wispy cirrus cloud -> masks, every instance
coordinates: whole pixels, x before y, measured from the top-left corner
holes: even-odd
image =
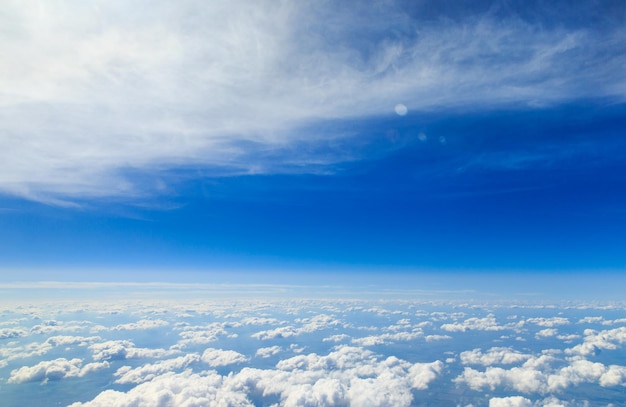
[[[544,24],[550,10],[538,10],[534,20],[513,11],[503,13],[497,1],[490,8],[459,18],[422,18],[433,5],[427,2],[416,10],[393,0],[343,6],[328,2],[231,2],[224,6],[189,0],[181,3],[59,2],[54,8],[44,3],[9,1],[0,20],[5,29],[0,41],[4,53],[0,91],[0,192],[57,204],[86,197],[135,197],[169,189],[168,169],[196,168],[195,176],[285,172],[319,171],[329,165],[358,157],[358,147],[336,148],[336,141],[356,135],[324,123],[392,114],[400,101],[413,111],[518,105],[526,107],[544,106],[587,97],[610,97],[623,100],[626,90],[623,68],[626,58],[624,24],[587,25],[573,24]],[[589,10],[583,5],[569,15],[583,15]]]

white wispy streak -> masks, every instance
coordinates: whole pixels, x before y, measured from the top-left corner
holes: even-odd
[[[329,164],[359,158],[357,148],[334,148],[334,141],[355,135],[319,125],[333,121],[394,114],[394,106],[401,102],[410,112],[471,106],[478,109],[506,105],[543,106],[584,97],[615,97],[623,101],[626,85],[623,73],[625,27],[617,25],[600,31],[582,25],[568,29],[525,20],[518,16],[469,15],[461,21],[450,19],[421,20],[391,0],[345,7],[333,2],[285,1],[180,2],[60,1],[53,3],[10,0],[3,3],[1,47],[4,55],[0,78],[0,192],[61,205],[80,198],[104,196],[135,197],[168,190],[175,179],[167,170],[185,168],[197,176],[257,173],[329,171]]]

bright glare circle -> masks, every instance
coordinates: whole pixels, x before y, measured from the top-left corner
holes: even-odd
[[[406,115],[408,111],[407,107],[403,104],[397,104],[395,107],[395,111],[398,115],[402,116]]]

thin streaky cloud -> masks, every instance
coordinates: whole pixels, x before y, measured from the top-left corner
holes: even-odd
[[[4,52],[0,89],[0,163],[0,192],[57,205],[70,205],[74,199],[94,197],[135,197],[168,191],[167,170],[178,168],[213,168],[223,175],[314,170],[357,155],[314,153],[294,158],[293,151],[302,143],[324,143],[347,135],[331,130],[318,132],[313,124],[395,114],[394,107],[400,102],[411,112],[453,109],[489,109],[500,106],[543,107],[584,98],[611,98],[623,102],[626,89],[623,69],[626,58],[626,25],[616,23],[601,29],[594,26],[544,24],[542,17],[532,20],[513,13],[504,16],[491,10],[459,19],[419,19],[418,14],[391,0],[349,7],[327,2],[236,1],[223,4],[189,1],[173,4],[165,2],[55,2],[55,8],[44,2],[9,1],[0,17],[4,29],[0,44]],[[272,161],[258,159],[259,151],[275,151]],[[136,174],[151,174],[148,179],[135,180]]]

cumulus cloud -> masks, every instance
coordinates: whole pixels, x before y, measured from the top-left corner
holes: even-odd
[[[147,330],[162,327],[169,325],[170,324],[166,321],[158,319],[156,320],[148,319],[144,319],[136,322],[121,324],[114,326],[110,329],[115,331],[138,330]],[[95,331],[102,330],[103,328],[95,329]]]
[[[408,406],[421,402],[430,402],[431,394],[450,391],[473,398],[474,405],[513,405],[531,400],[535,407],[563,407],[583,403],[572,398],[583,393],[591,398],[601,394],[607,399],[618,397],[626,386],[626,367],[621,365],[620,352],[626,340],[625,328],[611,326],[607,329],[588,329],[587,323],[602,328],[609,319],[592,320],[562,328],[568,335],[557,335],[557,327],[566,324],[564,318],[578,322],[579,309],[532,308],[533,316],[545,311],[543,318],[507,317],[506,312],[525,313],[519,306],[479,306],[455,303],[430,305],[400,302],[371,307],[371,303],[362,301],[291,301],[194,302],[176,301],[166,305],[161,301],[143,301],[139,304],[91,305],[88,315],[98,315],[98,321],[106,328],[101,336],[56,335],[54,330],[40,335],[53,335],[39,342],[27,343],[23,337],[7,338],[0,348],[0,367],[6,370],[5,383],[16,392],[24,391],[19,386],[31,382],[47,383],[48,388],[73,384],[51,382],[97,374],[112,385],[91,401],[73,406],[132,405],[218,405],[223,400],[226,405],[345,406]],[[120,312],[132,315],[161,315],[168,324],[158,328],[162,336],[151,338],[150,342],[161,340],[162,348],[136,347],[151,332],[135,329],[110,330],[119,322]],[[265,335],[283,327],[294,334],[288,339],[260,344],[249,336],[262,328]],[[86,333],[94,324],[71,322],[66,326],[82,326]],[[57,310],[36,309],[37,315],[57,314]],[[441,335],[440,325],[450,323],[449,335]],[[16,359],[27,357],[39,360],[13,365]],[[60,359],[42,361],[41,355],[53,353]],[[84,314],[84,307],[76,305],[72,311]],[[62,326],[59,322],[37,324],[41,326]],[[219,349],[217,344],[229,343],[228,349]],[[431,309],[447,309],[452,312],[430,312]],[[93,363],[77,358],[87,354]],[[22,322],[2,325],[17,328]],[[445,339],[445,344],[425,343]],[[613,308],[610,316],[624,310]],[[544,349],[547,342],[556,349]],[[477,348],[476,342],[487,346]]]
[[[339,326],[342,325],[341,321],[329,315],[323,314],[318,314],[311,318],[299,319],[293,322],[298,322],[302,326],[296,327],[290,325],[262,331],[252,334],[252,337],[261,340],[269,340],[279,338],[288,338],[297,336],[304,334]]]
[[[127,392],[108,390],[101,393],[91,401],[83,403],[75,402],[68,407],[108,407],[112,406],[121,407],[146,406],[162,407],[177,406],[201,406],[216,407],[225,406],[252,407],[253,405],[247,398],[245,394],[230,391],[222,385],[223,378],[214,372],[207,372],[200,374],[196,374],[189,370],[180,373],[170,372],[157,376],[153,379],[138,385]]]
[[[585,356],[594,355],[601,350],[615,350],[626,342],[626,327],[621,327],[615,329],[599,331],[588,329],[584,330],[584,340],[582,344],[577,345],[570,349],[566,349],[566,353],[571,354]]]
[[[298,334],[298,330],[290,325],[285,327],[280,327],[268,330],[261,331],[253,334],[250,337],[261,340],[270,340],[278,338],[287,338],[295,336]]]
[[[519,396],[510,396],[512,397],[496,398],[491,398],[489,401],[489,407],[532,407],[533,405],[532,401],[526,398]]]
[[[510,364],[519,363],[527,360],[532,356],[527,354],[523,354],[510,348],[492,348],[484,353],[479,349],[475,349],[471,351],[465,351],[460,354],[461,363],[465,365],[477,365],[490,366],[496,364]]]
[[[569,319],[564,317],[552,317],[548,318],[544,317],[537,317],[533,318],[529,318],[525,320],[526,323],[530,323],[538,325],[544,327],[552,327],[556,326],[569,325],[570,323]]]
[[[244,362],[250,360],[246,356],[238,352],[230,350],[224,350],[211,348],[207,348],[203,353],[201,357],[202,361],[212,367],[226,366],[227,365]]]
[[[275,326],[284,323],[283,321],[279,321],[279,320],[275,318],[259,317],[245,317],[247,318],[243,318],[240,322],[245,325],[271,325]]]
[[[452,337],[448,335],[426,335],[425,338],[426,342],[432,342],[436,341],[447,340],[452,339]]]
[[[122,384],[134,383],[136,384],[146,382],[166,373],[184,369],[192,363],[200,361],[200,356],[197,354],[187,354],[187,355],[172,359],[163,360],[150,364],[146,364],[136,368],[132,368],[129,366],[124,366],[118,369],[114,375],[120,377],[114,382]]]
[[[256,350],[255,356],[263,358],[268,358],[281,352],[283,348],[277,345],[273,346],[260,348]]]
[[[527,394],[544,394],[556,392],[562,392],[573,386],[577,386],[583,383],[596,383],[604,387],[624,385],[625,371],[623,367],[619,366],[608,367],[601,363],[588,361],[584,359],[574,360],[568,365],[561,368],[552,367],[553,358],[546,355],[530,358],[522,366],[505,369],[498,367],[489,367],[483,372],[467,367],[454,381],[458,384],[464,383],[472,389],[477,391],[488,389],[492,391],[498,388],[510,389]]]
[[[86,346],[90,344],[101,340],[102,338],[98,336],[92,336],[88,337],[78,336],[59,335],[50,337],[45,342],[55,347],[62,346],[74,345],[81,346]]]
[[[3,328],[1,329],[0,330],[0,339],[18,338],[19,337],[26,336],[28,333],[25,329],[21,328]]]
[[[448,323],[441,325],[441,329],[451,332],[465,332],[470,330],[498,331],[507,329],[507,326],[499,325],[494,315],[491,314],[486,317],[482,318],[473,317],[467,319],[462,322]]]
[[[79,336],[58,335],[50,337],[43,342],[34,342],[22,345],[12,344],[6,344],[0,348],[0,367],[6,366],[11,361],[39,356],[43,356],[56,347],[76,345],[82,347],[101,340],[98,336],[87,337]]]
[[[29,334],[38,335],[49,335],[54,333],[63,332],[71,332],[83,330],[84,328],[83,324],[74,322],[66,323],[62,321],[51,320],[47,320],[33,326],[29,329]]]
[[[114,340],[112,341],[108,341],[96,343],[89,346],[89,348],[93,353],[93,360],[120,360],[138,358],[161,358],[181,352],[178,350],[172,350],[144,348],[137,348],[133,342],[126,340]]]
[[[334,334],[336,335],[332,335],[323,339],[324,342],[340,342],[342,341],[350,338],[350,336],[346,334]]]
[[[109,362],[98,362],[92,363],[82,366],[82,359],[76,358],[70,360],[63,358],[59,358],[54,360],[40,362],[32,367],[26,366],[20,368],[12,371],[6,383],[18,384],[28,382],[34,382],[41,381],[43,384],[50,380],[59,380],[72,377],[81,377],[87,374],[109,367]]]
[[[409,332],[386,333],[378,335],[371,335],[366,337],[358,338],[354,338],[350,341],[354,344],[362,346],[372,346],[391,343],[401,341],[412,341],[425,336],[421,330]]]
[[[411,389],[424,390],[443,370],[443,362],[421,363],[413,364],[394,357],[379,359],[373,352],[357,347],[343,346],[325,356],[315,354],[301,355],[280,361],[276,366],[277,370],[263,370],[251,368],[245,368],[235,376],[235,388],[248,388],[253,393],[266,395],[275,394],[280,396],[282,406],[300,406],[304,405],[317,406],[329,405],[380,406],[386,405],[409,406],[412,401]]]
[[[557,335],[558,331],[557,329],[553,328],[547,328],[539,331],[535,334],[535,338],[539,339],[542,338],[552,337]]]
[[[462,106],[481,108],[514,104],[538,106],[586,97],[625,97],[623,24],[605,25],[602,30],[576,24],[544,24],[541,18],[525,19],[517,14],[469,13],[463,18],[421,18],[425,11],[394,1],[374,2],[356,16],[352,9],[333,2],[293,1],[237,1],[226,5],[194,1],[174,4],[160,0],[147,8],[136,4],[100,2],[84,4],[62,1],[54,7],[11,0],[6,3],[0,21],[6,32],[0,41],[5,61],[0,87],[0,163],[0,191],[62,205],[63,199],[87,196],[132,196],[169,189],[166,169],[191,166],[214,175],[286,171],[317,171],[323,166],[355,157],[353,150],[316,153],[317,146],[354,135],[344,130],[318,132],[310,123],[392,114],[399,101],[411,112]],[[137,182],[135,174],[154,173],[149,182]],[[591,3],[582,3],[580,14],[594,9]],[[303,143],[312,148],[295,149]]]
[[[274,369],[243,368],[240,372],[222,376],[213,371],[194,373],[189,369],[178,373],[167,370],[184,368],[188,364],[200,359],[198,355],[191,355],[134,369],[126,367],[117,371],[118,383],[141,383],[126,393],[107,389],[90,402],[72,404],[71,407],[124,406],[147,405],[159,406],[186,405],[221,406],[253,406],[251,399],[273,400],[276,395],[282,406],[327,406],[336,405],[367,406],[410,406],[413,398],[411,390],[423,390],[442,373],[443,363],[439,362],[413,364],[394,357],[384,359],[365,349],[353,347],[341,347],[325,356],[315,354],[303,355],[280,361]],[[214,360],[215,349],[211,349],[210,360]],[[229,352],[223,350],[218,352],[221,358]]]
[[[219,322],[216,322],[205,325],[199,326],[184,326],[179,334],[181,338],[174,347],[181,349],[194,345],[205,345],[215,341],[224,336],[233,336],[225,328],[227,324]]]
[[[608,369],[604,371],[600,377],[599,382],[601,386],[605,387],[618,386],[616,385],[626,386],[626,367],[622,366],[615,365],[611,365]]]

